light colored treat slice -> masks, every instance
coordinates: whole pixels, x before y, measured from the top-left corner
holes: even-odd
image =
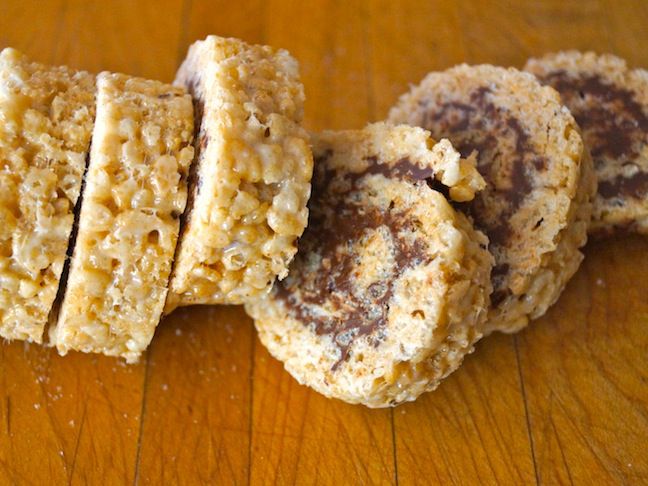
[[[538,77],[541,82],[557,89],[582,129],[585,145],[591,152],[598,181],[598,191],[595,198],[590,233],[608,234],[617,230],[648,234],[648,71],[643,69],[630,70],[623,59],[610,55],[600,55],[570,51],[546,55],[538,59],[529,59],[525,69]]]
[[[431,188],[451,172],[460,172],[459,154],[445,141],[430,148],[429,133],[417,128],[374,125],[362,131],[326,132],[315,138],[316,167],[309,225],[299,243],[299,251],[285,280],[276,282],[272,292],[246,304],[246,310],[254,319],[261,341],[298,381],[327,396],[372,407],[390,406],[414,399],[422,393],[436,388],[440,380],[457,368],[481,335],[481,327],[487,312],[492,257],[487,250],[487,237],[475,230],[464,215],[454,210],[442,194]],[[483,183],[473,166],[457,179],[460,185],[477,187]],[[447,172],[437,172],[438,167],[445,167]]]
[[[591,199],[595,190],[595,178],[576,123],[553,89],[541,86],[533,76],[514,69],[462,65],[443,72],[431,73],[399,101],[389,114],[389,121],[424,127],[435,137],[447,137],[463,155],[478,152],[478,167],[487,182],[487,188],[478,194],[474,201],[461,207],[488,236],[496,264],[492,273],[493,293],[491,297],[492,307],[486,326],[486,333],[496,330],[514,332],[545,313],[560,295],[566,283],[576,271],[583,257],[579,249],[586,243],[586,232],[591,216]]]
[[[134,362],[149,343],[162,313],[167,293],[167,286],[179,231],[180,217],[186,206],[188,172],[193,156],[193,115],[191,98],[183,89],[158,82],[134,78],[119,74],[101,73],[97,79],[97,114],[77,236],[66,289],[56,326],[50,329],[50,340],[63,355],[70,349],[124,357],[129,362]]]
[[[245,44],[241,41],[212,36],[193,44],[177,75],[176,84],[185,85],[193,95],[199,132],[195,143],[197,155],[188,210],[171,283],[167,312],[179,305],[225,303],[236,303],[269,290],[276,276],[283,278],[296,251],[296,241],[306,226],[308,213],[306,205],[309,197],[312,172],[312,156],[307,133],[300,126],[304,101],[303,87],[299,80],[297,63],[286,51]]]
[[[62,67],[50,67],[32,62],[13,49],[6,48],[0,54],[0,336],[9,339],[23,339],[40,343],[58,289],[74,218],[74,209],[79,196],[93,124],[95,83],[92,75]]]

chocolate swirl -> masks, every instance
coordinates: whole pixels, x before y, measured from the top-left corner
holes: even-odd
[[[559,91],[563,100],[569,108],[583,131],[584,139],[590,150],[596,168],[601,169],[609,165],[620,168],[627,164],[633,164],[648,142],[648,116],[632,91],[606,82],[598,75],[588,75],[576,76],[568,74],[565,70],[557,70],[540,77],[543,82],[552,86]],[[648,173],[640,171],[630,176],[618,176],[611,180],[600,180],[598,194],[606,200],[620,196],[642,198],[648,194]]]
[[[547,169],[547,160],[536,151],[520,121],[507,110],[491,101],[491,89],[485,86],[472,91],[466,101],[455,100],[436,104],[427,100],[421,103],[422,119],[418,121],[422,127],[429,130],[435,138],[449,138],[456,149],[465,157],[476,151],[478,159],[478,170],[487,182],[487,188],[470,203],[456,205],[457,207],[471,216],[478,228],[486,233],[490,241],[489,249],[496,255],[498,261],[491,278],[494,290],[491,299],[494,306],[502,302],[511,292],[508,286],[511,268],[503,256],[506,248],[515,234],[510,222],[512,216],[522,205],[527,197],[534,189],[534,175]],[[542,224],[542,220],[533,224]],[[517,229],[518,233],[526,229]]]
[[[349,358],[354,341],[365,335],[371,344],[378,346],[384,338],[384,329],[387,323],[395,284],[403,273],[410,268],[428,263],[431,258],[427,253],[427,244],[423,239],[410,237],[417,232],[417,221],[391,204],[387,209],[369,205],[363,198],[366,194],[361,182],[370,175],[380,174],[388,178],[423,180],[433,176],[433,170],[421,168],[405,159],[389,164],[380,164],[376,156],[367,158],[368,166],[362,173],[339,173],[326,167],[329,153],[316,160],[316,169],[313,181],[313,195],[309,204],[310,210],[309,224],[299,243],[299,252],[291,266],[289,276],[274,286],[274,295],[283,301],[292,317],[310,327],[318,336],[329,335],[340,352],[332,371]],[[354,249],[375,232],[381,234],[390,250],[391,257],[379,263],[378,278],[367,285],[359,285],[357,277],[360,256]]]

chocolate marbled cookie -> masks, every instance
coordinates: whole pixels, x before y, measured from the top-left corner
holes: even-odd
[[[568,106],[581,128],[586,146],[591,152],[598,181],[598,191],[595,198],[590,233],[607,234],[617,230],[634,231],[648,235],[648,71],[643,69],[630,70],[623,59],[610,55],[600,55],[590,52],[570,51],[550,54],[538,59],[529,59],[525,69],[538,77],[542,83],[552,86],[560,92],[563,102]]]
[[[262,342],[297,380],[328,396],[373,407],[385,407],[414,399],[424,391],[435,389],[441,379],[456,369],[479,337],[488,306],[489,278],[492,261],[484,234],[474,230],[466,217],[453,209],[441,193],[431,188],[444,182],[454,182],[463,201],[484,183],[473,165],[462,159],[446,140],[433,146],[428,133],[417,128],[376,124],[359,131],[325,132],[315,138],[314,194],[309,204],[310,220],[286,280],[276,282],[272,292],[246,304],[246,311],[253,317]]]
[[[488,236],[496,264],[492,273],[493,293],[491,297],[492,305],[485,332],[498,331],[513,332],[525,326],[529,319],[541,316],[558,297],[569,279],[576,271],[583,257],[579,249],[586,241],[586,232],[591,216],[591,200],[595,185],[591,164],[574,119],[553,89],[541,86],[533,76],[514,69],[461,65],[443,72],[431,73],[409,93],[403,96],[390,113],[389,120],[396,123],[407,123],[430,130],[434,138],[447,137],[463,155],[478,152],[478,167],[487,182],[487,188],[478,194],[474,201],[461,207]]]

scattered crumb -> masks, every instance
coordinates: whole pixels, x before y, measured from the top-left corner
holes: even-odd
[[[167,391],[168,389],[168,384],[165,383],[161,385],[161,389],[164,391]]]
[[[71,427],[75,427],[75,422],[72,418],[68,423],[69,426]]]
[[[606,285],[605,281],[601,278],[597,278],[596,281],[596,285],[600,287],[605,287]]]
[[[176,328],[175,331],[175,335],[177,336],[181,336],[182,334],[182,330],[180,328]]]
[[[38,403],[34,403],[34,405],[33,406],[35,410],[39,410],[41,407],[42,406]]]

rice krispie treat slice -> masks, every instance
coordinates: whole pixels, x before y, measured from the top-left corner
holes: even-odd
[[[286,51],[263,46],[252,46],[238,40],[211,36],[192,45],[177,75],[176,84],[186,86],[194,98],[198,136],[195,141],[196,159],[188,211],[171,282],[167,312],[179,305],[223,303],[240,303],[247,298],[268,291],[276,276],[283,278],[296,251],[296,241],[307,224],[307,209],[312,171],[312,156],[307,133],[299,124],[302,118],[304,96],[297,63]]]
[[[180,218],[186,206],[188,172],[193,156],[193,115],[191,98],[182,88],[118,74],[102,73],[97,78],[97,114],[77,236],[66,289],[56,326],[50,329],[50,340],[63,355],[70,349],[124,357],[129,362],[134,362],[149,343],[162,313],[167,293],[167,286],[179,231]]]
[[[538,77],[541,82],[557,89],[582,129],[585,145],[591,152],[598,181],[598,191],[595,198],[590,233],[608,234],[618,230],[648,234],[648,71],[643,69],[629,69],[623,59],[610,55],[598,55],[592,52],[569,51],[550,54],[538,59],[529,59],[525,69]]]
[[[311,386],[323,395],[373,407],[385,407],[412,400],[424,392],[434,389],[440,380],[456,369],[481,335],[482,323],[487,313],[492,257],[487,250],[487,239],[434,188],[452,172],[462,195],[466,187],[479,187],[483,182],[474,168],[459,162],[459,155],[446,141],[433,146],[428,133],[418,128],[375,125],[362,131],[324,132],[314,140],[316,161],[309,225],[299,243],[299,251],[285,280],[276,282],[272,292],[246,304],[246,310],[254,319],[261,341],[299,382]]]
[[[569,279],[574,274],[583,258],[579,248],[586,243],[586,232],[591,216],[591,199],[595,190],[595,177],[575,121],[554,90],[540,85],[532,75],[515,70],[484,65],[474,66],[461,65],[443,72],[431,73],[399,101],[389,114],[389,121],[420,126],[429,130],[434,137],[447,137],[462,154],[478,153],[478,169],[487,181],[487,187],[470,203],[461,207],[490,239],[489,248],[494,256],[492,307],[486,326],[486,333],[495,330],[514,332],[541,315],[555,302]]]
[[[32,62],[14,49],[6,48],[0,54],[0,335],[8,339],[22,339],[40,343],[59,285],[74,219],[74,211],[80,192],[92,130],[95,110],[94,102],[95,84],[94,76],[62,67],[51,67]]]

